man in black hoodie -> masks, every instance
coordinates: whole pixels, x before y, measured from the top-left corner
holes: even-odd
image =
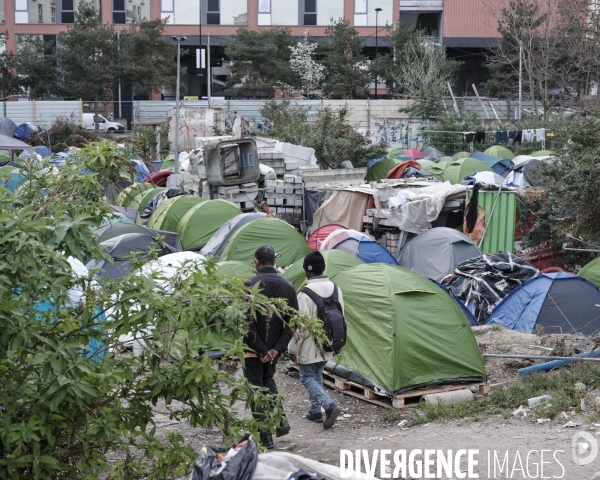
[[[253,351],[245,353],[245,361],[244,376],[254,385],[268,388],[273,395],[277,395],[278,391],[274,378],[277,363],[281,354],[287,350],[287,346],[292,337],[293,333],[289,325],[290,315],[266,317],[258,312],[256,318],[249,318],[249,328],[244,340],[245,345]],[[259,282],[261,293],[270,298],[281,298],[286,300],[289,306],[297,310],[298,304],[295,289],[291,283],[279,275],[275,267],[276,263],[275,253],[272,247],[268,245],[263,245],[256,250],[254,258],[257,275],[249,280],[245,285],[252,286]],[[271,433],[267,431],[260,434],[261,444],[267,448],[272,449],[274,445]],[[280,425],[275,431],[278,437],[289,433],[290,427],[284,416]],[[255,418],[263,419],[261,412],[254,412]]]

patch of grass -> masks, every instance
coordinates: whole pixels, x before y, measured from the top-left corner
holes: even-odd
[[[491,329],[492,332],[497,332],[502,330],[502,327],[499,325],[493,325]]]
[[[421,408],[423,415],[414,417],[411,424],[423,424],[442,419],[452,419],[472,417],[478,419],[487,414],[496,414],[509,417],[515,409],[522,405],[527,407],[527,399],[543,395],[549,395],[552,400],[532,410],[536,418],[553,418],[563,411],[580,410],[580,401],[586,394],[574,388],[574,383],[581,382],[589,386],[596,387],[600,386],[600,366],[580,363],[569,367],[546,373],[542,372],[532,374],[521,377],[514,383],[504,389],[495,391],[488,396],[479,400],[469,401],[454,405],[434,405],[424,404]]]
[[[382,424],[387,425],[395,425],[403,419],[403,411],[399,410],[392,409],[386,408],[380,409],[380,420]]]
[[[291,453],[298,448],[298,445],[296,444],[291,444],[293,445],[289,445],[285,450],[290,453]]]

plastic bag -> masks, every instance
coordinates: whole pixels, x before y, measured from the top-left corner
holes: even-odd
[[[265,180],[275,180],[278,178],[274,169],[268,166],[263,164],[259,164],[259,167],[260,175],[264,177]]]
[[[252,435],[247,433],[240,442],[239,444],[229,449],[214,448],[205,445],[200,452],[194,464],[194,468],[188,480],[252,480],[258,461],[258,450],[256,441]]]

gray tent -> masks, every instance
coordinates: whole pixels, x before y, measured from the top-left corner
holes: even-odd
[[[440,227],[431,229],[416,236],[406,244],[397,257],[400,266],[407,268],[437,281],[452,273],[459,264],[467,260],[482,255],[481,251],[477,245],[465,235],[454,229]]]
[[[0,135],[3,135],[8,137],[12,137],[17,127],[15,123],[12,120],[5,116],[0,116]]]
[[[426,147],[421,150],[421,151],[424,155],[433,161],[436,161],[445,156],[444,155],[441,151],[440,151],[432,147]]]

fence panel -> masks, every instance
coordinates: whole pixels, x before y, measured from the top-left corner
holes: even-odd
[[[11,119],[16,125],[26,122],[34,122],[34,115],[33,102],[25,101],[18,101],[16,102],[4,102],[3,109],[4,107],[4,115]]]
[[[35,122],[44,128],[50,127],[58,117],[64,117],[74,122],[79,123],[80,121],[80,101],[39,101],[35,103]]]

